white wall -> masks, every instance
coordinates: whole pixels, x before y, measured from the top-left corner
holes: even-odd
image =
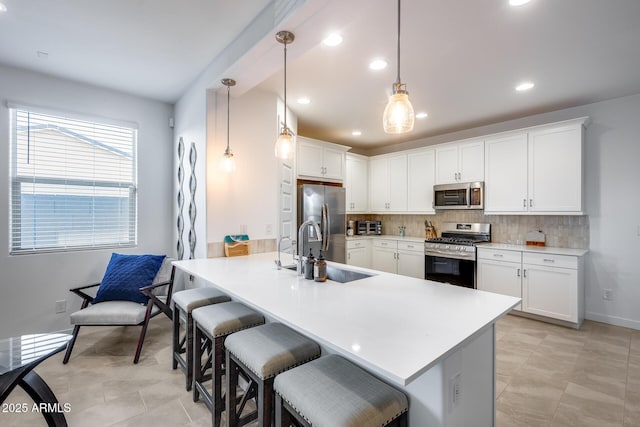
[[[636,187],[640,181],[640,119],[640,94],[561,110],[467,130],[369,151],[368,155],[402,150],[531,126],[585,116],[589,116],[593,122],[586,128],[585,149],[585,189],[586,209],[590,226],[590,246],[585,265],[586,299],[586,318],[593,320],[640,329],[640,228],[640,193]],[[613,289],[613,301],[606,301],[602,299],[603,289]]]
[[[171,145],[172,131],[168,126],[168,119],[174,114],[172,105],[0,65],[0,141],[4,155],[0,156],[0,198],[4,207],[0,211],[0,246],[0,337],[29,333],[56,331],[70,329],[68,314],[79,308],[80,299],[68,292],[69,288],[100,281],[112,250],[77,251],[60,253],[10,256],[8,235],[9,143],[9,117],[7,101],[123,121],[135,122],[139,125],[138,144],[138,247],[117,251],[124,253],[160,253],[174,255],[172,240],[173,213],[171,171],[173,167]],[[68,313],[55,314],[55,300],[68,300]]]

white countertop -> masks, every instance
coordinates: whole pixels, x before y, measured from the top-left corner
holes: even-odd
[[[361,235],[347,236],[345,240],[373,239],[378,239],[393,240],[410,242],[419,243],[424,243],[426,237],[406,236],[402,237],[398,235],[389,235],[383,234],[385,235]]]
[[[178,268],[216,286],[234,299],[241,301],[290,326],[336,352],[345,356],[397,384],[406,385],[458,348],[461,344],[490,325],[521,301],[517,298],[344,265],[346,269],[372,273],[376,276],[343,284],[330,281],[322,283],[307,280],[288,269],[277,270],[274,263],[276,252],[239,257],[187,260],[173,262]],[[290,257],[283,254],[283,262],[289,262]]]
[[[585,249],[559,248],[543,246],[519,245],[500,243],[480,243],[477,248],[484,248],[517,251],[536,253],[542,253],[562,255],[575,256],[582,257],[589,251]]]

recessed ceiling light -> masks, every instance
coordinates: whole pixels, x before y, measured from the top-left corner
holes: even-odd
[[[420,112],[415,115],[415,117],[418,119],[423,119],[428,117],[428,114],[425,112]]]
[[[363,133],[359,130],[354,130],[353,132],[352,130],[352,135],[355,136],[361,136],[362,134]]]
[[[531,89],[535,86],[534,83],[530,82],[524,82],[518,85],[517,85],[515,89],[520,92],[527,91]]]
[[[311,100],[309,98],[305,97],[300,97],[302,98],[298,98],[297,101],[298,103],[303,105],[307,105],[311,103]]]
[[[332,33],[327,37],[323,40],[323,44],[327,46],[332,46],[330,47],[336,46],[342,43],[343,39],[343,38],[340,34],[336,33]]]
[[[509,4],[512,6],[520,6],[525,4],[531,1],[529,0],[509,0]]]
[[[381,70],[386,68],[388,64],[385,60],[381,59],[377,59],[373,61],[369,64],[369,68],[372,70]]]
[[[7,8],[5,4],[0,2],[0,12],[6,12],[7,10]]]

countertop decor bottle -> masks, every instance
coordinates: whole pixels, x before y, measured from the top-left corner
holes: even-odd
[[[315,264],[314,273],[315,277],[314,280],[318,282],[323,282],[327,280],[327,264],[321,250],[319,256]]]
[[[305,279],[314,280],[315,260],[311,250],[310,248],[309,255],[307,258],[304,271],[304,275]]]

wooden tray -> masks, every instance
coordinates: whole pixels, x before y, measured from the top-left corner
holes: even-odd
[[[224,248],[225,256],[229,257],[249,255],[250,249],[250,243],[249,239],[247,235],[233,235],[235,236],[226,235],[224,241]]]

